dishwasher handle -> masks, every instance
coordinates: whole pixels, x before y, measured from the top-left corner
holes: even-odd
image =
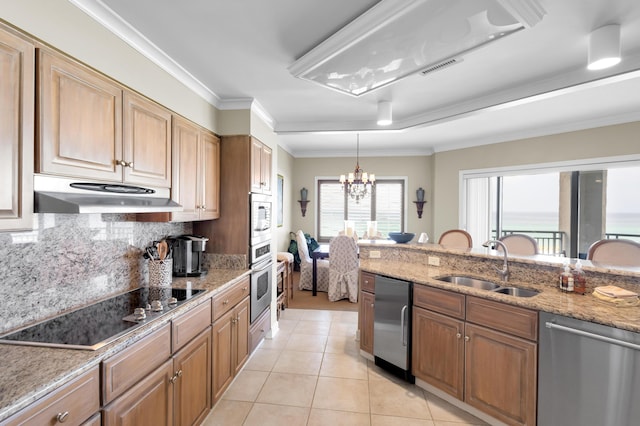
[[[405,318],[408,307],[407,305],[406,306],[405,304],[401,310],[401,327],[402,331],[401,342],[403,346],[407,346],[407,337],[405,331]]]
[[[546,322],[545,325],[548,328],[552,329],[556,329],[570,333],[579,335],[587,337],[604,342],[614,344],[638,351],[640,351],[640,345],[609,337],[600,335],[566,326],[556,324],[552,322]]]

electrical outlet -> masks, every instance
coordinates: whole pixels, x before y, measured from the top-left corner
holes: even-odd
[[[381,257],[381,252],[379,251],[370,251],[369,256],[369,258],[374,259],[380,259]]]
[[[439,257],[432,256],[428,256],[428,265],[435,266],[440,266],[440,261]]]

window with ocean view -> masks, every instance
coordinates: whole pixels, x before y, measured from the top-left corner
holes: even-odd
[[[522,168],[518,170],[476,171],[463,176],[463,187],[460,226],[470,232],[477,245],[490,238],[495,238],[514,233],[526,234],[537,240],[541,254],[577,257],[585,257],[590,245],[603,238],[624,238],[640,242],[640,185],[640,160],[569,166],[564,165],[556,167],[544,166],[529,170]]]

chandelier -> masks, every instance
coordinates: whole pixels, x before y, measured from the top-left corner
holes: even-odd
[[[349,173],[346,178],[344,174],[340,175],[340,183],[344,185],[344,189],[347,194],[358,203],[370,193],[373,191],[375,184],[375,174],[370,175],[362,170],[359,165],[359,133],[357,136],[357,148],[356,167],[354,172]]]

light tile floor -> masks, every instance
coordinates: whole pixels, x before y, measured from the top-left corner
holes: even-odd
[[[381,426],[385,425],[436,426],[487,425],[487,424],[430,393],[395,378],[360,356],[355,334],[357,329],[357,312],[288,309],[282,312],[279,324],[280,330],[274,338],[264,340],[206,419],[202,425],[208,426],[261,425],[309,426],[336,425],[360,425]]]

